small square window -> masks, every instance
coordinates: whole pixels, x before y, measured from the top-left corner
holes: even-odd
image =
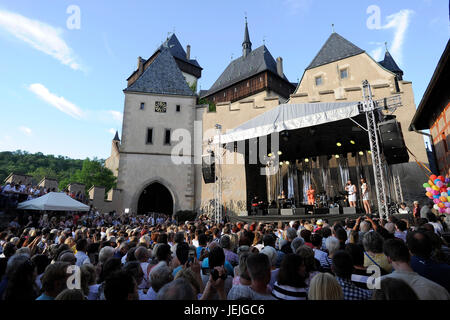
[[[176,112],[180,112],[181,110],[181,106],[180,105],[176,105]]]
[[[144,110],[145,106],[145,103],[141,102],[140,106],[140,110]]]
[[[170,145],[171,143],[170,144],[171,138],[171,133],[170,129],[166,129],[165,131],[165,135],[164,144],[166,145]]]
[[[345,79],[348,78],[348,69],[343,69],[341,70],[340,71],[340,77],[341,79]]]
[[[148,128],[147,130],[147,134],[146,143],[148,144],[152,144],[153,142],[153,130],[152,128]]]
[[[322,83],[322,76],[317,77],[315,78],[315,82],[316,86],[322,85],[323,81]]]

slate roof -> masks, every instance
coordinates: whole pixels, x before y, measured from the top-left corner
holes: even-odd
[[[123,91],[128,92],[139,92],[163,94],[177,95],[194,96],[193,92],[189,87],[185,79],[174,58],[168,48],[162,48],[160,53],[150,65],[134,83]]]
[[[268,70],[278,75],[276,62],[265,45],[263,45],[250,52],[246,57],[242,56],[232,61],[208,91],[208,92],[201,97],[208,96],[234,84],[238,82],[253,76],[259,73]],[[289,81],[284,74],[283,73],[283,80]]]
[[[113,139],[113,141],[120,141],[119,135],[117,130],[115,136]]]
[[[366,52],[355,45],[338,34],[333,32],[322,47],[316,56],[310,64],[306,69],[307,70],[323,65],[346,58],[360,54]]]
[[[168,48],[170,52],[173,56],[177,58],[193,65],[199,68],[201,68],[197,60],[193,59],[188,60],[186,56],[186,53],[175,34],[172,34],[157,50],[157,51],[162,49],[163,47]]]
[[[398,73],[403,74],[403,72],[398,66],[393,58],[389,52],[389,51],[386,50],[384,60],[379,62],[383,67],[394,73]]]

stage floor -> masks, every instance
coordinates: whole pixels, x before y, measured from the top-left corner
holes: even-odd
[[[329,223],[334,223],[332,222],[339,221],[347,219],[345,218],[356,219],[361,216],[364,216],[364,214],[312,214],[314,215],[308,214],[310,215],[295,215],[287,216],[283,215],[261,216],[229,216],[231,222],[271,222],[285,221],[290,222],[288,221],[305,220],[309,220],[313,218],[317,220],[318,219],[327,219]]]

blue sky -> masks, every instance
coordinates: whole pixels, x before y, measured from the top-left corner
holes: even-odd
[[[135,70],[138,55],[147,59],[166,38],[169,32],[175,32],[183,46],[191,44],[191,57],[196,58],[204,69],[199,84],[202,89],[209,89],[231,60],[241,54],[245,12],[248,17],[250,36],[254,49],[264,42],[274,57],[283,56],[284,72],[290,81],[296,82],[331,33],[332,22],[337,32],[376,58],[383,58],[385,40],[392,54],[405,73],[404,79],[412,81],[417,106],[420,101],[449,37],[449,5],[447,0],[385,1],[370,0],[338,1],[289,0],[165,1],[105,1],[0,0],[0,119],[0,151],[23,150],[78,158],[93,157],[105,158],[109,156],[111,141],[117,128],[120,133],[124,99],[123,90],[126,86],[126,78]],[[80,11],[80,29],[68,28],[67,21],[73,14],[70,5],[76,5]],[[379,10],[379,25],[369,28],[367,23],[377,21],[372,19],[374,4]]]

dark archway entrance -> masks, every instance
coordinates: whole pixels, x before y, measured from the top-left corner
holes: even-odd
[[[165,186],[159,183],[155,182],[146,187],[141,194],[138,201],[138,214],[158,213],[162,213],[171,216],[173,212],[174,201],[170,192]]]

